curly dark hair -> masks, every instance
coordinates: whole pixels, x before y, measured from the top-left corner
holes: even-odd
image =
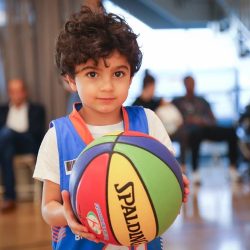
[[[100,12],[94,12],[89,8],[85,6],[82,6],[80,12],[74,13],[65,24],[57,39],[56,44],[55,58],[56,64],[62,76],[63,75],[67,74],[73,78],[75,77],[75,66],[87,62],[88,59],[93,59],[97,65],[99,59],[108,57],[114,50],[119,51],[122,55],[126,57],[131,69],[131,77],[140,69],[142,58],[142,54],[137,42],[137,36],[123,18],[120,17],[112,13]]]

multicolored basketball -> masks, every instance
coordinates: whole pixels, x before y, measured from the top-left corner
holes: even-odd
[[[143,133],[129,131],[114,135],[107,135],[95,140],[87,146],[77,159],[72,170],[70,178],[70,190],[72,207],[79,221],[95,234],[102,242],[128,246],[135,245],[151,241],[162,234],[172,224],[179,213],[182,204],[183,190],[182,174],[179,165],[170,151],[162,144],[157,140]]]

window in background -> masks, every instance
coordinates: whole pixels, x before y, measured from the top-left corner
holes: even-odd
[[[250,102],[250,70],[249,72],[250,59],[241,60],[238,56],[238,52],[236,38],[236,31],[234,25],[228,31],[220,32],[216,24],[210,24],[209,28],[201,29],[174,29],[154,30],[111,2],[107,0],[103,3],[108,11],[124,16],[129,24],[139,36],[138,41],[143,53],[143,61],[141,69],[134,78],[126,104],[132,103],[136,96],[140,94],[144,69],[148,68],[155,77],[157,81],[156,95],[171,99],[176,96],[184,94],[184,90],[182,80],[185,75],[191,73],[196,80],[196,85],[197,93],[204,96],[211,104],[217,118],[226,119],[226,118],[237,119],[238,113],[241,108]]]
[[[250,104],[250,64],[250,58],[245,58],[245,59],[240,61],[239,64],[239,72],[238,76],[239,80],[239,105],[240,111],[248,104]]]
[[[1,0],[0,1],[0,27],[4,26],[6,23],[6,18],[5,5],[5,1]]]

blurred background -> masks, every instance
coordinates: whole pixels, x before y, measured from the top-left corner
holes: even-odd
[[[197,84],[197,92],[205,96],[210,102],[218,118],[224,118],[237,119],[239,112],[250,100],[250,80],[249,67],[250,55],[249,51],[250,43],[250,34],[249,1],[217,0],[160,0],[110,1],[102,1],[107,10],[123,15],[129,24],[139,36],[138,40],[144,55],[141,71],[135,76],[127,103],[132,103],[141,90],[143,70],[148,67],[157,79],[156,95],[161,95],[168,99],[184,93],[181,82],[184,75],[190,73],[195,76]],[[55,68],[53,59],[55,39],[66,17],[80,7],[84,0],[41,1],[37,0],[0,0],[0,102],[6,101],[6,82],[13,77],[22,77],[28,85],[31,98],[44,104],[46,108],[48,119],[64,114],[67,96],[67,92],[60,86],[59,74]]]
[[[116,13],[125,17],[128,23],[139,36],[138,41],[143,53],[143,61],[141,69],[135,76],[125,105],[130,105],[141,92],[144,70],[148,68],[155,77],[157,82],[155,95],[171,101],[174,97],[184,95],[185,91],[182,83],[184,75],[191,74],[196,78],[196,93],[203,96],[209,101],[218,121],[222,123],[236,124],[242,111],[250,102],[250,0],[245,0],[104,0],[103,4],[107,11]],[[28,87],[31,100],[43,104],[46,110],[46,118],[47,122],[66,113],[67,101],[70,93],[63,88],[61,80],[54,63],[54,47],[56,37],[66,18],[73,12],[79,9],[84,0],[0,0],[0,104],[7,101],[6,85],[9,79],[19,77],[25,81]],[[245,250],[250,249],[250,195],[249,174],[246,175],[243,183],[233,186],[227,181],[224,165],[225,159],[218,154],[220,147],[214,146],[209,153],[211,157],[203,162],[204,167],[202,173],[204,180],[203,185],[199,187],[191,186],[191,193],[190,198],[171,230],[165,234],[170,250],[198,249],[203,250]],[[18,206],[18,210],[13,214],[0,215],[0,250],[21,249],[45,250],[50,249],[50,228],[41,220],[39,203],[26,198]],[[243,172],[248,172],[249,160],[242,166]]]

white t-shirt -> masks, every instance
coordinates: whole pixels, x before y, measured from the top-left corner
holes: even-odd
[[[7,127],[17,132],[22,133],[27,132],[28,128],[28,105],[29,104],[25,103],[20,106],[16,107],[15,105],[10,105],[7,117],[6,124]]]
[[[48,180],[60,185],[60,174],[59,159],[57,143],[56,132],[54,126],[47,131],[47,132],[41,144],[38,155],[34,173],[33,177],[40,180]],[[147,117],[149,130],[149,135],[157,139],[167,147],[174,155],[174,150],[170,139],[161,121],[158,117],[152,110],[148,109],[144,109]],[[100,137],[108,133],[116,131],[124,131],[123,122],[111,125],[97,126],[87,125],[92,135],[95,139]]]

